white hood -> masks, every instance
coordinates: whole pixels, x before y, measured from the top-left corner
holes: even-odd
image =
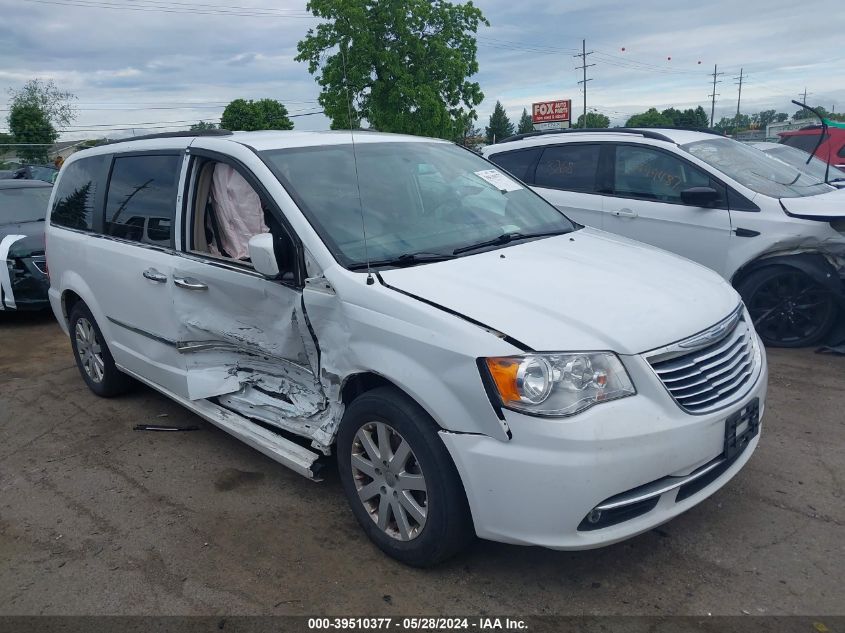
[[[547,238],[438,263],[380,272],[386,284],[450,309],[500,331],[537,351],[610,350],[625,354],[635,354],[666,345],[703,330],[727,316],[740,302],[736,291],[717,274],[693,262],[640,243],[588,228],[570,234]]]
[[[845,189],[840,189],[827,193],[812,196],[793,198],[781,198],[780,202],[787,214],[794,216],[810,219],[827,220],[825,219],[845,218]]]

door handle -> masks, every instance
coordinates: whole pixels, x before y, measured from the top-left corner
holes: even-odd
[[[638,213],[631,209],[627,208],[623,208],[613,212],[613,215],[619,217],[634,218],[638,217]]]
[[[167,275],[161,273],[154,268],[148,268],[142,272],[142,276],[147,279],[154,282],[161,283],[166,283],[167,279]]]
[[[174,284],[179,287],[191,290],[207,290],[209,286],[192,277],[178,277],[174,276]]]

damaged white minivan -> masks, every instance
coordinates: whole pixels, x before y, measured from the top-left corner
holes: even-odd
[[[317,481],[327,456],[336,454],[340,478],[354,515],[370,538],[386,553],[411,565],[431,565],[457,552],[476,535],[490,540],[576,550],[610,544],[645,531],[689,509],[723,486],[748,461],[758,442],[767,384],[766,358],[738,293],[715,273],[685,259],[578,224],[484,159],[446,141],[377,133],[217,132],[207,135],[167,135],[110,144],[76,153],[64,165],[53,193],[46,244],[52,308],[70,338],[81,376],[101,396],[117,396],[136,378],[296,472]]]

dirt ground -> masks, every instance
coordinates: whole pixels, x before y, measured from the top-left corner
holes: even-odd
[[[600,550],[567,553],[478,541],[466,554],[438,568],[420,571],[393,562],[369,544],[348,509],[335,474],[319,485],[294,474],[145,387],[116,400],[101,400],[89,392],[76,371],[68,342],[50,315],[0,315],[0,614],[280,614],[385,615],[572,614],[779,614],[832,615],[845,613],[845,502],[845,358],[818,355],[809,350],[770,350],[770,391],[760,446],[746,468],[722,490],[683,516],[633,540]],[[199,432],[161,433],[133,431],[134,424],[200,424]]]

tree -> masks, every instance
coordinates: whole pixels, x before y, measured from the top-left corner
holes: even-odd
[[[770,109],[761,111],[752,116],[752,122],[760,129],[765,130],[771,123],[775,121],[777,114],[774,109]]]
[[[69,125],[76,118],[76,111],[72,101],[76,98],[72,93],[60,91],[53,81],[43,81],[39,79],[29,80],[20,90],[10,90],[9,113],[6,120],[15,143],[26,143],[31,145],[19,147],[17,153],[24,160],[35,162],[46,162],[50,145],[58,138],[57,128]]]
[[[297,61],[307,62],[310,73],[316,76],[321,89],[319,100],[334,129],[358,127],[363,119],[373,128],[383,131],[451,138],[462,128],[467,116],[475,117],[475,107],[484,99],[479,84],[468,79],[478,72],[476,34],[480,24],[489,25],[481,11],[470,2],[453,4],[447,0],[310,0],[306,8],[324,22],[309,30],[304,39],[298,43]]]
[[[494,106],[494,110],[489,119],[489,123],[485,130],[486,138],[488,145],[513,135],[514,133],[514,127],[508,118],[506,112],[501,104],[498,100]]]
[[[634,115],[626,122],[625,127],[639,127],[643,128],[654,127],[672,127],[673,123],[672,119],[666,116],[655,108],[651,108],[643,113]]]
[[[584,114],[579,115],[575,127],[582,128],[608,128],[610,125],[610,119],[605,115],[600,113],[588,112],[586,118],[586,126],[584,126]]]
[[[213,130],[218,128],[217,124],[212,123],[204,121],[199,121],[199,122],[190,126],[190,131],[198,131]]]
[[[276,100],[270,99],[264,99],[257,101],[237,99],[228,104],[221,116],[221,129],[245,131],[266,130],[292,130],[294,126],[292,121],[288,118],[285,106]]]
[[[533,121],[531,116],[526,109],[523,109],[523,112],[518,123],[517,130],[516,130],[518,134],[528,133],[534,131]]]
[[[783,122],[787,121],[789,117],[787,113],[786,113],[781,112],[776,114],[775,121],[778,122]]]
[[[23,105],[13,105],[8,116],[8,124],[16,144],[28,143],[32,145],[19,145],[16,149],[19,157],[28,162],[47,163],[50,146],[58,139],[58,133],[51,123],[46,113],[35,105],[25,104]]]
[[[816,115],[812,112],[804,108],[800,108],[793,116],[793,120],[813,119],[817,119]],[[828,114],[825,108],[821,106],[814,106],[814,109],[818,111],[823,117],[827,117]]]

